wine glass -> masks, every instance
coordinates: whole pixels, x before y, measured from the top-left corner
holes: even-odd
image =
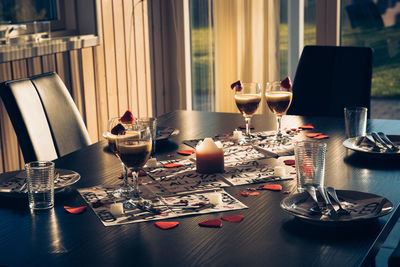
[[[125,171],[124,182],[120,189],[118,190],[121,196],[131,199],[140,201],[141,200],[138,182],[138,173],[140,170],[146,163],[150,156],[152,145],[152,136],[149,127],[138,124],[130,124],[132,125],[127,125],[124,133],[121,132],[116,139],[116,147],[119,158],[123,164]],[[128,171],[132,170],[133,180],[133,186],[130,185],[128,181]]]
[[[292,94],[291,87],[287,88],[282,87],[281,82],[277,81],[267,83],[267,87],[266,89],[265,96],[266,102],[270,110],[276,115],[277,125],[277,129],[275,139],[279,144],[282,140],[281,123],[282,117],[286,112],[290,106],[292,99]]]
[[[117,152],[116,144],[116,140],[118,136],[117,132],[116,131],[116,126],[119,124],[124,125],[120,122],[120,118],[119,117],[115,117],[110,119],[109,119],[107,127],[107,132],[103,134],[104,138],[108,141],[108,144],[110,149],[118,159],[119,157],[119,156]]]
[[[252,117],[257,110],[259,106],[261,99],[261,88],[259,84],[254,82],[249,83],[242,83],[240,87],[235,90],[235,96],[234,96],[237,107],[244,117],[246,125],[246,136],[247,142],[251,140],[250,126],[250,122]]]

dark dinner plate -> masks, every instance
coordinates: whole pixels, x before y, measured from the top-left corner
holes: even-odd
[[[369,193],[349,190],[336,190],[339,198],[343,207],[351,213],[348,215],[340,215],[336,221],[328,216],[328,210],[323,208],[322,210],[322,214],[317,215],[310,211],[311,207],[313,207],[314,202],[307,192],[297,193],[282,200],[281,204],[281,208],[285,211],[294,216],[308,222],[324,225],[338,226],[358,222],[370,220],[383,216],[389,213],[393,210],[393,204],[387,199],[381,196]],[[337,211],[338,207],[334,201],[333,202],[334,207]],[[322,207],[322,198],[319,198],[319,203]]]
[[[7,195],[23,195],[28,191],[20,189],[24,186],[26,179],[25,171],[19,170],[20,171],[15,171],[3,173],[0,176],[0,194]],[[75,184],[76,182],[80,180],[80,174],[74,171],[65,169],[55,169],[56,175],[54,183],[54,189],[56,193],[62,191],[68,186]]]
[[[400,156],[400,150],[398,151],[393,152],[389,152],[384,149],[381,149],[381,151],[374,151],[372,150],[372,146],[365,146],[359,145],[360,141],[360,138],[365,138],[361,136],[358,137],[350,138],[349,138],[344,141],[343,144],[345,147],[354,151],[362,153],[369,156],[375,156],[379,157],[384,156],[382,157],[391,156]],[[400,135],[388,135],[388,137],[396,146],[400,146]]]

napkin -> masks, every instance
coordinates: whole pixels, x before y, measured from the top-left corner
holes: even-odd
[[[285,145],[271,146],[262,146],[262,144],[260,145],[253,145],[253,148],[264,155],[264,156],[269,157],[277,158],[283,156],[289,156],[294,155],[294,145],[292,144]]]

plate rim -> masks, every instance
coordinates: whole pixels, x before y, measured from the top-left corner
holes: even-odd
[[[61,168],[55,168],[55,171],[62,172],[69,172],[66,174],[74,174],[78,177],[74,179],[74,182],[63,186],[58,187],[54,187],[54,193],[57,193],[62,191],[69,186],[73,185],[78,182],[81,178],[81,175],[77,172],[73,170]],[[7,196],[14,195],[18,195],[20,196],[25,195],[28,193],[26,192],[17,192],[19,191],[8,192],[0,191],[0,195]],[[18,175],[22,172],[24,172],[24,170],[13,170],[15,171],[11,171],[2,173],[0,174],[9,174],[14,173],[13,175],[14,177]]]
[[[361,138],[363,136],[356,136],[358,137],[353,137],[345,139],[342,144],[343,146],[356,152],[364,153],[370,155],[400,155],[400,150],[396,152],[387,152],[385,151],[381,152],[373,151],[369,151],[362,149],[361,149],[354,145],[355,141],[357,138]],[[394,135],[388,134],[389,139],[392,136],[397,136],[400,140],[400,135]]]
[[[286,208],[285,202],[290,198],[292,198],[297,195],[302,194],[307,194],[307,192],[297,193],[290,195],[285,198],[280,202],[280,206],[282,210],[296,217],[297,218],[307,222],[316,224],[321,225],[330,225],[337,226],[356,223],[359,222],[364,222],[373,220],[386,215],[392,212],[394,208],[394,204],[390,200],[385,197],[372,193],[355,190],[345,190],[337,189],[336,191],[340,197],[340,192],[345,192],[348,194],[355,193],[359,193],[369,195],[372,197],[377,197],[382,198],[382,201],[386,201],[384,205],[388,205],[392,208],[383,212],[382,213],[382,209],[376,216],[370,217],[361,217],[351,220],[320,220],[315,218],[309,217],[303,214],[297,213]]]

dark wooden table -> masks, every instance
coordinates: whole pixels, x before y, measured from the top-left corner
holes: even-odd
[[[238,197],[249,209],[206,215],[175,218],[181,224],[176,228],[165,231],[157,228],[150,222],[111,227],[105,227],[90,209],[79,215],[67,214],[63,209],[63,205],[76,206],[86,204],[76,189],[103,184],[119,182],[116,177],[121,171],[121,164],[108,150],[105,140],[56,160],[56,167],[75,170],[81,174],[81,180],[65,192],[55,194],[55,208],[49,211],[31,214],[28,207],[27,198],[0,197],[0,265],[10,266],[19,265],[47,265],[68,266],[81,265],[120,266],[124,265],[137,266],[357,266],[371,261],[399,216],[400,160],[383,160],[367,158],[346,150],[342,145],[344,139],[344,123],[342,119],[315,117],[285,116],[282,125],[291,128],[310,123],[314,125],[317,131],[330,135],[326,141],[328,145],[326,176],[326,184],[341,189],[355,190],[373,193],[387,197],[395,206],[396,210],[390,214],[369,222],[343,228],[329,228],[308,224],[282,211],[279,204],[287,195],[280,192],[264,191],[257,197]],[[174,127],[181,133],[157,144],[157,155],[159,159],[165,159],[179,148],[188,148],[181,142],[186,139],[202,138],[232,131],[244,122],[239,114],[176,111],[159,117],[159,125]],[[198,227],[198,221],[234,214],[241,214],[246,217],[240,224],[226,223],[219,229]],[[382,120],[368,120],[368,130],[380,130],[393,134],[400,134],[400,121]],[[254,131],[275,129],[275,122],[270,115],[253,118]],[[247,186],[225,188],[233,196]],[[296,181],[286,181],[281,183],[285,189],[293,189]],[[270,159],[266,162],[272,166],[277,164],[275,159]]]

